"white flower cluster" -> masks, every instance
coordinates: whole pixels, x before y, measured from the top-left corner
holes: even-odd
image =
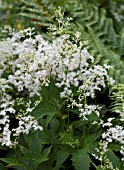
[[[16,115],[16,110],[14,109],[14,105],[15,101],[11,99],[13,98],[12,97],[6,94],[4,95],[3,95],[1,99],[0,112],[0,129],[1,133],[0,138],[0,142],[3,146],[4,145],[11,147],[15,146],[18,142],[18,137],[21,133],[25,134],[29,133],[29,131],[32,127],[35,131],[36,130],[38,129],[42,131],[43,129],[33,117],[29,115],[30,116],[25,116],[21,115],[20,117]],[[18,120],[19,120],[17,128],[13,128],[10,130],[11,123],[10,119],[12,113],[15,117],[16,122]],[[14,140],[12,139],[14,136]]]
[[[0,137],[0,142],[3,146],[4,145],[11,147],[16,146],[14,145],[18,144],[18,141],[17,140],[21,133],[26,134],[28,134],[31,128],[34,128],[34,130],[38,130],[38,129],[42,131],[43,129],[42,127],[38,125],[38,123],[34,118],[34,117],[29,116],[31,115],[23,117],[22,118],[22,114],[20,118],[18,118],[19,120],[19,126],[17,128],[10,130],[10,123],[9,116],[5,115],[3,119],[1,119],[0,124],[0,125],[4,125],[3,131]],[[16,138],[15,139],[13,142],[12,138],[11,140],[12,136]],[[10,110],[5,110],[8,111],[11,113]]]
[[[71,85],[79,88],[86,92],[87,96],[95,97],[95,90],[101,90],[101,87],[105,87],[105,81],[107,80],[111,82],[112,78],[109,78],[106,69],[107,67],[103,68],[102,66],[98,65],[94,66],[93,68],[89,68],[89,60],[93,63],[94,59],[88,52],[85,48],[82,49],[75,44],[69,41],[69,35],[64,35],[60,37],[55,39],[51,44],[44,40],[41,35],[37,35],[33,38],[31,38],[32,33],[30,28],[26,30],[22,31],[13,35],[12,38],[8,38],[5,44],[7,44],[6,48],[2,48],[0,51],[2,58],[1,60],[4,61],[1,64],[2,69],[1,73],[7,67],[11,67],[12,73],[8,78],[8,81],[15,86],[16,86],[19,92],[26,89],[30,92],[30,96],[37,94],[38,96],[40,90],[41,82],[46,85],[48,85],[50,76],[54,77],[57,81],[56,86],[65,88],[61,93],[61,97],[66,97],[64,96],[72,94]],[[25,34],[31,36],[22,41],[21,38],[24,38]]]
[[[83,108],[79,109],[80,113],[79,117],[83,117],[84,120],[88,120],[89,119],[85,116],[87,116],[93,113],[94,111],[99,118],[99,110],[102,108],[97,105],[85,105],[85,108],[81,107]]]
[[[109,170],[107,169],[112,170],[119,170],[119,168],[118,167],[114,168],[113,165],[113,163],[109,160],[105,154],[108,150],[106,146],[106,142],[104,141],[100,141],[99,144],[99,148],[96,148],[97,156],[96,154],[92,154],[92,156],[96,157],[94,158],[100,161],[101,163],[100,168],[103,170],[107,170],[105,169]]]
[[[38,129],[42,131],[44,129],[42,127],[38,125],[38,122],[33,118],[35,117],[30,116],[30,115],[25,117],[25,116],[20,115],[22,116],[18,117],[19,121],[19,127],[15,129],[12,129],[13,133],[14,132],[16,133],[12,135],[15,136],[19,136],[20,134],[21,133],[28,134],[31,128],[32,128],[33,126],[34,130],[38,130]]]
[[[122,161],[124,161],[124,146],[121,146],[121,148],[120,152],[123,156]]]
[[[115,127],[110,127],[107,131],[107,132],[102,134],[102,136],[105,140],[105,137],[107,142],[108,140],[108,143],[113,141],[112,140],[118,141],[122,144],[124,144],[124,130],[122,126],[117,126]]]
[[[115,127],[111,127],[107,129],[107,131],[102,134],[102,137],[105,141],[105,146],[103,147],[107,148],[108,144],[114,141],[115,141],[121,144],[122,145],[121,148],[120,153],[121,153],[123,157],[122,159],[124,162],[124,128],[122,126],[116,125]]]
[[[28,29],[19,31],[18,33],[13,33],[12,37],[8,38],[4,41],[0,42],[0,82],[1,82],[0,86],[1,90],[0,95],[1,100],[0,104],[0,114],[2,117],[0,122],[4,127],[0,129],[3,130],[0,140],[1,143],[11,147],[10,137],[12,132],[16,132],[14,136],[18,136],[21,132],[24,133],[28,133],[31,127],[42,130],[36,122],[32,122],[32,118],[26,117],[24,119],[29,119],[27,124],[24,120],[20,119],[19,123],[19,127],[10,131],[9,128],[9,124],[10,122],[8,112],[16,115],[16,110],[14,110],[14,100],[8,91],[12,89],[13,87],[17,89],[18,93],[24,92],[25,91],[29,93],[29,97],[33,97],[35,95],[40,95],[41,86],[48,86],[50,82],[51,77],[56,80],[56,86],[62,89],[60,93],[61,97],[71,96],[73,93],[73,88],[77,88],[77,89],[82,95],[82,99],[89,96],[94,99],[95,95],[95,91],[105,87],[105,83],[106,81],[113,85],[113,79],[109,77],[106,70],[110,67],[106,65],[103,67],[99,65],[96,65],[92,68],[90,68],[90,63],[94,61],[94,57],[90,55],[86,49],[82,47],[82,43],[80,41],[78,47],[76,43],[69,40],[70,36],[65,34],[60,37],[55,38],[51,43],[43,39],[41,35],[34,35],[33,29],[29,28]],[[81,113],[80,116],[86,117],[86,115],[91,114],[94,110],[98,111],[98,107],[93,105],[91,106],[86,105],[85,110],[83,110],[84,106],[82,103],[80,109]],[[79,35],[78,37],[76,33],[75,42],[79,41]],[[6,71],[9,76],[3,76]],[[30,113],[30,107],[29,110]]]

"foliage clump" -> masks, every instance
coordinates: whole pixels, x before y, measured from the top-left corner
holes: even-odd
[[[103,170],[107,169],[114,170],[123,170],[124,150],[123,106],[123,90],[122,86],[116,86],[117,81],[112,78],[110,73],[113,67],[105,62],[100,65],[100,62],[96,62],[97,52],[92,53],[93,47],[90,40],[90,36],[84,36],[84,41],[82,41],[82,32],[87,30],[79,32],[78,28],[74,36],[71,27],[72,18],[67,17],[65,21],[64,15],[59,7],[55,12],[55,16],[51,16],[54,22],[48,27],[49,31],[45,40],[44,35],[37,33],[34,28],[29,28],[15,32],[11,31],[7,38],[0,42],[0,104],[0,121],[1,129],[0,141],[2,149],[7,148],[7,155],[1,159],[0,167],[5,167],[6,163],[8,168],[30,170],[47,169],[70,169],[83,170],[98,169]],[[90,27],[87,27],[92,38],[95,35]],[[97,37],[95,41],[98,47],[99,38]],[[106,96],[107,101],[102,101],[103,96]],[[100,54],[102,56],[106,51],[104,46],[104,52]],[[36,8],[40,3],[36,1]],[[89,38],[89,43],[85,38]],[[103,48],[99,48],[99,53]],[[111,93],[109,99],[108,92]],[[113,103],[111,108],[111,103]]]

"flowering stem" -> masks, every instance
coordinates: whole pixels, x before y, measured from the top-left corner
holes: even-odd
[[[98,169],[94,162],[91,160],[92,165],[96,168],[96,170]]]
[[[84,93],[84,110],[86,107],[86,95]]]

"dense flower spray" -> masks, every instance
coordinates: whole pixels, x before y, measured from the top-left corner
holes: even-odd
[[[41,96],[41,86],[49,86],[51,78],[55,80],[55,84],[58,89],[60,89],[60,97],[65,99],[69,101],[68,107],[77,107],[79,110],[79,116],[83,120],[87,120],[87,116],[94,112],[98,117],[101,109],[99,106],[92,104],[89,105],[86,101],[87,97],[95,98],[95,92],[100,91],[105,87],[107,83],[112,85],[115,81],[108,75],[107,71],[111,67],[107,65],[102,66],[98,65],[91,67],[90,64],[94,62],[94,57],[90,55],[86,48],[83,45],[80,39],[80,34],[78,31],[72,41],[71,35],[64,33],[65,28],[68,26],[71,19],[67,19],[67,23],[62,21],[64,15],[58,12],[59,20],[58,18],[59,28],[52,26],[49,28],[52,32],[51,33],[54,38],[50,43],[46,40],[40,35],[36,35],[33,28],[29,28],[24,30],[20,30],[18,33],[13,32],[12,36],[3,41],[0,42],[0,89],[1,87],[0,96],[0,114],[1,118],[0,122],[1,128],[0,127],[1,133],[0,140],[1,144],[11,147],[18,143],[17,138],[21,133],[28,134],[31,128],[42,130],[44,129],[37,122],[34,117],[30,116],[30,112],[36,107],[36,104],[32,105],[29,100],[36,96],[39,100]],[[14,90],[18,95],[23,93],[28,96],[28,100],[27,104],[24,109],[17,110],[17,106],[19,105],[20,101],[17,96],[12,95]],[[10,128],[11,122],[10,117],[14,115],[17,122],[17,127]],[[77,100],[74,99],[74,89],[76,89],[78,95]]]

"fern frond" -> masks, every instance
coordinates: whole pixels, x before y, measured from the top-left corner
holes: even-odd
[[[113,91],[111,96],[109,97],[112,99],[111,112],[115,112],[120,113],[121,116],[124,117],[124,84],[118,84],[114,86],[113,87]]]
[[[124,56],[124,26],[120,33],[120,39],[119,42],[120,40],[119,45],[119,54],[122,56]]]
[[[94,5],[89,3],[82,3],[82,7],[81,5],[80,8],[76,8],[74,9],[70,12],[73,17],[75,21],[82,25],[84,28],[86,32],[88,30],[86,29],[90,26],[94,32],[95,36],[99,38],[104,44],[109,45],[107,46],[113,50],[116,50],[116,52],[122,55],[123,55],[122,50],[122,48],[120,49],[121,44],[120,43],[124,42],[124,37],[118,34],[117,34],[114,28],[113,21],[112,19],[107,17],[106,10],[101,8],[102,9],[100,9]]]
[[[42,27],[46,27],[47,25],[47,27],[51,24],[49,23],[54,23],[55,25],[55,22],[53,18],[54,17],[53,14],[53,8],[52,10],[46,6],[46,5],[50,6],[50,3],[46,4],[43,2],[45,1],[41,1],[40,5],[39,2],[38,2],[34,0],[30,1],[32,2],[28,1],[20,0],[18,1],[22,2],[23,6],[21,9],[20,15],[30,19],[30,23],[31,22],[36,25],[40,26],[42,29]]]

